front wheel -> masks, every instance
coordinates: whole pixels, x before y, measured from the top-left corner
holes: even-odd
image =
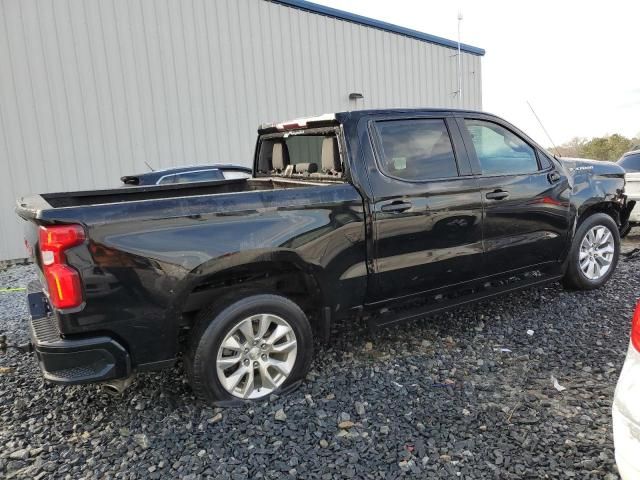
[[[196,321],[187,356],[187,371],[192,387],[198,396],[209,401],[254,400],[263,398],[304,378],[309,368],[313,351],[313,345],[311,327],[305,314],[293,301],[280,296],[263,294],[247,296],[221,308],[215,305],[201,312]]]
[[[620,236],[616,223],[609,215],[602,213],[597,213],[586,218],[577,230],[569,253],[567,269],[562,283],[568,288],[586,290],[598,288],[605,284],[613,273],[618,262],[620,247]]]

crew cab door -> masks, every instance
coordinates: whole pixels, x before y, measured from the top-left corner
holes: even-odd
[[[470,115],[457,119],[463,135],[473,170],[478,176],[484,210],[483,237],[487,275],[498,274],[536,266],[557,265],[568,245],[570,224],[569,197],[569,186],[563,171],[557,168],[552,160],[509,124],[479,115]]]
[[[438,114],[409,118],[404,117],[378,118],[368,121],[368,131],[373,158],[367,166],[369,184],[371,189],[370,208],[372,221],[371,276],[369,299],[371,303],[398,298],[410,298],[428,290],[443,289],[481,276],[483,269],[482,230],[481,226],[482,204],[477,180],[473,176],[456,121],[452,116]]]

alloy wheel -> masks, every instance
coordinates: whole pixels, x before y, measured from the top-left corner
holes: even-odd
[[[587,231],[581,243],[579,254],[579,266],[584,275],[590,280],[598,280],[603,277],[609,272],[614,258],[615,248],[614,238],[612,233],[606,226],[600,225],[596,225]]]
[[[295,333],[289,323],[277,315],[264,313],[250,316],[238,322],[223,339],[217,354],[216,367],[218,378],[224,389],[233,396],[245,399],[254,399],[267,396],[284,383],[291,373],[297,357],[297,341]]]

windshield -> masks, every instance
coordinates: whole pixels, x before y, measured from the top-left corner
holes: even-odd
[[[628,155],[627,155],[618,160],[617,164],[624,168],[626,172],[640,172],[640,152]]]

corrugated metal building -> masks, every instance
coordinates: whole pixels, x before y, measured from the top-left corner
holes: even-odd
[[[27,193],[99,188],[118,185],[120,175],[147,171],[147,163],[155,168],[216,162],[250,164],[258,123],[357,108],[432,106],[459,106],[456,42],[298,0],[0,0],[0,259],[24,258],[21,221],[13,213],[14,198]],[[483,49],[462,45],[463,108],[481,108],[481,58]],[[361,93],[364,98],[350,101],[349,93]]]

